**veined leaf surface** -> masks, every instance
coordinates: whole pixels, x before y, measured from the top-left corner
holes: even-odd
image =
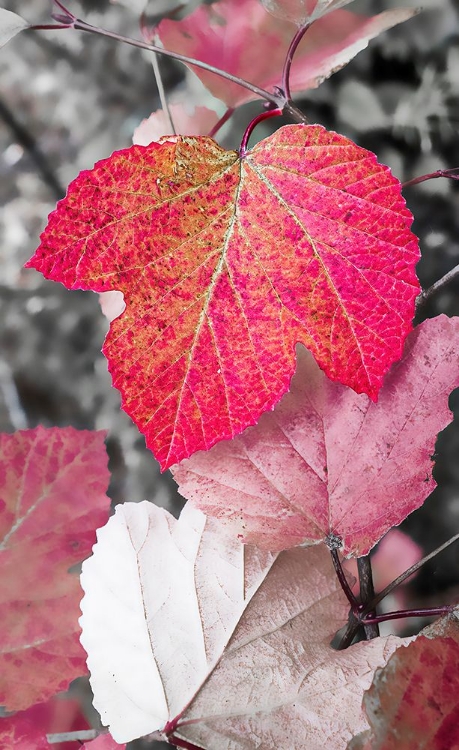
[[[223,150],[209,137],[183,137],[121,151],[77,177],[49,220],[39,249],[28,265],[69,287],[97,291],[118,290],[124,293],[126,309],[112,324],[104,346],[115,386],[123,394],[123,407],[140,428],[163,469],[200,449],[207,449],[220,439],[234,437],[274,405],[287,390],[295,367],[295,344],[303,342],[329,377],[376,398],[386,371],[401,354],[404,340],[409,331],[419,286],[414,270],[419,257],[417,238],[410,231],[412,218],[401,195],[400,184],[372,153],[319,126],[284,126],[241,158],[236,152]]]

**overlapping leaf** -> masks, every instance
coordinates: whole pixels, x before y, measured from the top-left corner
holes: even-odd
[[[206,107],[197,107],[190,111],[182,104],[171,104],[170,111],[176,133],[184,135],[206,135],[217,122],[219,118],[216,112]],[[137,145],[148,145],[154,141],[158,141],[162,137],[170,134],[171,130],[170,122],[166,113],[162,110],[155,111],[137,127],[133,135],[133,143]]]
[[[18,712],[10,716],[0,718],[0,746],[2,750],[82,750],[79,742],[71,741],[63,743],[59,742],[50,744],[47,739],[47,735],[57,733],[64,733],[75,731],[87,730],[88,724],[82,713],[79,701],[72,699],[64,698],[60,694],[43,703],[36,704],[23,711]]]
[[[295,367],[294,344],[302,341],[312,352],[327,375],[375,398],[388,368],[401,355],[404,338],[410,330],[418,284],[414,269],[419,256],[417,240],[410,230],[412,218],[400,193],[400,184],[372,154],[346,139],[319,126],[286,126],[262,142],[241,159],[236,152],[226,152],[208,137],[184,138],[124,150],[79,175],[50,219],[37,252],[28,265],[71,288],[123,291],[127,310],[113,322],[104,346],[114,384],[123,394],[123,407],[146,436],[147,443],[164,468],[224,438],[231,438],[256,421],[262,412],[273,407],[287,389]]]
[[[353,739],[348,750],[399,750],[403,748],[415,748],[419,750],[447,750],[459,747],[459,673],[457,667],[459,656],[459,626],[454,614],[450,619],[446,618],[430,627],[412,643],[396,650],[385,667],[377,671],[373,683],[364,700],[364,705],[372,729]]]
[[[424,501],[435,485],[432,475],[432,456],[437,435],[452,419],[448,404],[449,393],[459,384],[459,319],[442,316],[425,322],[410,334],[402,362],[396,364],[386,379],[377,404],[327,379],[307,354],[301,358],[290,392],[271,413],[264,414],[258,424],[233,441],[220,443],[207,453],[199,452],[176,468],[174,473],[182,494],[205,512],[218,517],[245,541],[276,550],[304,543],[315,543],[330,535],[341,536],[345,554],[365,555],[389,528],[398,524]]]
[[[119,743],[159,729],[182,747],[208,748],[212,750],[303,750],[344,749],[352,734],[365,727],[361,709],[362,695],[376,667],[383,665],[401,640],[391,637],[358,644],[343,652],[334,651],[329,644],[334,632],[345,622],[348,606],[335,575],[328,551],[324,547],[300,548],[272,556],[228,538],[218,524],[187,506],[178,522],[165,511],[145,502],[120,506],[105,528],[99,531],[93,557],[83,564],[82,641],[87,651],[95,704]]]
[[[181,21],[165,20],[159,25],[158,34],[164,47],[205,62],[270,91],[281,84],[281,77],[284,60],[296,28],[289,21],[277,18],[266,12],[258,0],[221,0],[211,5],[202,5]],[[384,31],[412,17],[416,11],[412,9],[400,9],[385,12],[370,18],[339,10],[316,21],[307,32],[296,53],[291,73],[291,91],[298,92],[316,87],[325,79],[345,65],[375,37]],[[252,92],[202,69],[192,68],[211,93],[232,108],[257,97]]]
[[[10,11],[0,8],[0,48],[8,42],[21,31],[29,28],[30,24],[18,15]]]
[[[104,446],[104,433],[94,433],[67,428],[47,430],[40,428],[0,436],[0,572],[2,581],[0,601],[0,703],[10,710],[19,710],[46,699],[59,690],[66,689],[70,681],[85,672],[84,653],[79,642],[78,607],[81,594],[77,576],[68,574],[68,569],[88,555],[94,540],[96,526],[105,522],[110,502],[105,493],[108,483],[107,457]]]
[[[260,0],[267,11],[282,19],[286,19],[300,26],[308,22],[311,22],[327,14],[332,11],[349,4],[353,0]]]

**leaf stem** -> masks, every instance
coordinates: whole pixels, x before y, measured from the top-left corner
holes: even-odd
[[[152,65],[153,69],[162,109],[166,116],[170,127],[170,131],[173,135],[177,134],[171,113],[162,78],[157,54],[158,53],[152,52]],[[156,25],[151,28],[147,24],[145,11],[141,14],[140,21],[140,30],[146,42],[149,43],[154,37]]]
[[[365,628],[370,624],[375,624],[390,620],[407,618],[412,617],[426,617],[447,614],[454,610],[454,605],[444,605],[438,607],[419,609],[395,611],[386,613],[379,615],[364,618],[360,621],[364,624]]]
[[[389,594],[398,586],[423,566],[427,562],[435,557],[453,543],[459,539],[459,533],[452,537],[446,542],[438,547],[408,569],[394,580],[372,599],[365,607],[361,613],[362,617],[366,616]]]
[[[336,574],[342,589],[353,611],[358,608],[359,602],[353,593],[345,574],[339,556],[337,549],[329,549]]]
[[[209,137],[214,137],[221,128],[229,119],[233,114],[235,110],[234,107],[229,107],[218,121],[212,128],[208,133]]]
[[[459,180],[459,167],[455,167],[457,168],[445,169],[446,170],[441,169],[436,171],[432,173],[425,174],[414,178],[402,184],[402,188],[409,187],[421,183],[425,181],[442,177],[457,180]]]
[[[357,565],[359,577],[360,591],[360,599],[361,603],[360,610],[375,598],[375,593],[372,572],[371,561],[369,555],[357,558]],[[375,608],[372,608],[368,613],[369,622],[363,621],[366,639],[370,640],[379,636],[379,628]]]
[[[261,122],[272,117],[277,116],[282,116],[283,110],[279,108],[274,108],[261,113],[252,120],[248,125],[243,135],[240,146],[239,151],[240,157],[242,158],[246,155],[247,151],[248,142],[251,135],[256,126]]]
[[[430,300],[436,293],[453,280],[459,276],[459,264],[445,274],[442,278],[437,281],[427,289],[422,291],[416,300],[416,310],[418,310]]]
[[[290,81],[290,73],[294,55],[304,35],[311,25],[311,23],[309,22],[298,28],[289,46],[284,63],[282,75],[282,92],[286,95],[287,100],[291,100]]]

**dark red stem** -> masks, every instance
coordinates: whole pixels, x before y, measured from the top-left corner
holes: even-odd
[[[168,742],[169,742],[177,747],[182,748],[186,750],[203,750],[199,747],[182,739],[174,737],[175,736],[172,735],[168,736]]]
[[[251,135],[256,126],[261,122],[272,117],[278,116],[282,116],[283,112],[281,108],[274,108],[260,114],[253,119],[248,125],[245,131],[242,139],[240,144],[239,153],[242,159],[246,155],[247,151],[248,142]]]
[[[442,177],[452,179],[459,180],[459,167],[444,170],[440,169],[435,172],[419,176],[408,181],[402,184],[402,188],[412,186],[423,182],[428,180],[435,179]]]
[[[233,114],[235,110],[233,107],[229,107],[218,121],[212,128],[209,133],[208,132],[209,137],[214,137],[221,128],[229,119]]]
[[[330,549],[330,552],[336,574],[342,589],[347,598],[352,609],[354,612],[358,607],[359,603],[352,591],[344,572],[337,549]]]
[[[359,577],[360,591],[360,611],[370,602],[374,599],[375,593],[373,581],[371,561],[368,555],[357,559],[357,564]],[[363,621],[366,639],[370,640],[379,636],[379,628],[375,618],[376,614],[375,610],[371,610],[368,614],[369,623]]]
[[[288,100],[291,100],[290,83],[290,73],[294,55],[304,35],[309,28],[311,24],[307,23],[299,28],[296,32],[292,40],[288,49],[284,63],[282,75],[282,90]]]
[[[380,623],[386,621],[397,619],[401,619],[413,617],[428,617],[446,614],[452,611],[454,607],[450,605],[446,605],[438,607],[421,609],[405,610],[391,612],[380,615],[372,616],[368,615],[360,621],[366,626],[373,623]]]

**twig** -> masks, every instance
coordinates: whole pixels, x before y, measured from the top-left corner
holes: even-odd
[[[459,167],[448,169],[441,169],[434,172],[422,175],[405,182],[402,184],[402,188],[410,187],[428,180],[440,178],[442,177],[457,180],[459,180]]]
[[[165,49],[154,44],[144,42],[92,25],[77,17],[66,8],[60,0],[53,0],[60,9],[64,15],[52,14],[54,19],[61,23],[65,24],[63,28],[71,28],[106,37],[119,41],[135,47],[170,57],[186,64],[206,70],[249,90],[261,98],[272,103],[276,107],[284,107],[287,101],[286,97],[279,93],[275,94],[253,84],[248,81],[202,61]],[[40,28],[31,25],[31,29]]]
[[[294,55],[299,45],[305,34],[312,24],[308,22],[303,26],[300,27],[295,34],[289,46],[284,63],[282,75],[282,90],[288,100],[291,100],[290,83],[290,73]]]
[[[454,279],[459,276],[459,264],[449,271],[440,279],[427,289],[421,292],[421,293],[416,300],[416,308],[417,310],[424,305],[440,290]]]
[[[452,537],[446,542],[435,549],[400,575],[370,601],[361,612],[361,616],[364,617],[377,607],[379,603],[398,586],[423,566],[427,562],[435,557],[453,543],[459,539],[459,533]]]
[[[354,595],[347,579],[343,570],[337,549],[330,549],[330,552],[335,571],[342,589],[348,600],[350,605],[353,610],[358,607],[358,600]]]
[[[69,742],[93,740],[105,732],[93,729],[89,730],[80,730],[63,733],[59,733],[47,734],[47,740],[49,744],[55,744],[63,742]]]
[[[371,617],[362,619],[365,628],[374,623],[374,624],[396,619],[403,619],[411,617],[426,617],[447,614],[455,609],[455,605],[446,605],[432,608],[394,611]]]
[[[374,599],[375,595],[370,556],[366,555],[357,559],[357,563],[360,587],[360,597],[361,603],[360,612],[363,606]],[[369,617],[368,623],[363,621],[366,639],[370,640],[379,636],[379,628],[375,608],[373,608],[367,613]]]

